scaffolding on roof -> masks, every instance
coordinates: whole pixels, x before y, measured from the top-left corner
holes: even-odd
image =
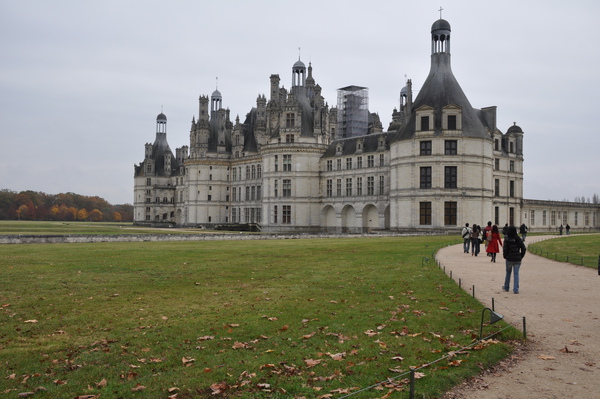
[[[341,138],[366,135],[368,132],[368,88],[359,86],[353,85],[338,89],[338,130]]]

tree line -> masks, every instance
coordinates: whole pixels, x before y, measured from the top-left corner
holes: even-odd
[[[112,205],[102,198],[97,196],[86,196],[73,193],[48,194],[29,190],[18,192],[7,189],[0,189],[0,220],[74,221],[100,221],[133,222],[133,206],[129,204]]]

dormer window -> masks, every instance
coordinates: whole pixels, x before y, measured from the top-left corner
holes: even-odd
[[[420,125],[421,125],[419,130],[423,131],[427,131],[430,130],[429,127],[429,116],[421,116],[420,121],[421,122]]]
[[[461,108],[453,104],[443,107],[442,114],[442,130],[447,130],[454,131],[462,129],[461,114]]]

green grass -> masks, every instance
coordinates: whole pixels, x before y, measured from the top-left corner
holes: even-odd
[[[157,229],[135,226],[131,223],[103,222],[79,222],[75,221],[71,222],[59,221],[54,222],[46,221],[0,221],[0,235],[11,235],[15,234],[32,235],[111,235],[134,234],[173,234],[208,233],[204,230],[194,229]]]
[[[339,398],[343,392],[364,388],[441,357],[472,342],[478,333],[482,305],[458,288],[430,259],[431,249],[449,243],[450,237],[418,237],[410,238],[358,238],[254,241],[0,245],[0,370],[0,391],[13,396],[40,388],[35,398],[64,398],[101,394],[103,398],[163,398],[178,392],[177,398],[219,397],[264,398],[316,397],[327,393]],[[495,342],[469,351],[443,361],[419,371],[426,375],[415,383],[419,398],[434,398],[458,382],[505,357],[510,351],[509,343]],[[357,394],[353,398],[383,397],[391,387]],[[509,328],[500,334],[500,340],[515,339],[519,332]],[[500,323],[485,327],[487,334],[507,326]],[[406,398],[408,392],[394,392],[390,398]],[[226,387],[221,394],[213,395],[212,387]]]
[[[594,268],[598,268],[598,261],[600,254],[600,234],[576,234],[578,235],[565,236],[558,238],[541,241],[531,245],[528,248],[531,252],[550,259]]]

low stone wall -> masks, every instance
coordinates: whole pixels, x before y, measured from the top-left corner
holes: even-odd
[[[261,240],[284,239],[338,238],[361,237],[365,238],[383,236],[390,237],[421,236],[426,234],[420,233],[398,233],[388,232],[382,233],[378,232],[376,233],[354,234],[247,234],[240,233],[232,234],[152,234],[94,235],[0,235],[0,244],[58,244],[81,243],[91,243],[108,242],[112,243],[125,242],[158,242],[181,241],[213,241],[236,240]]]

